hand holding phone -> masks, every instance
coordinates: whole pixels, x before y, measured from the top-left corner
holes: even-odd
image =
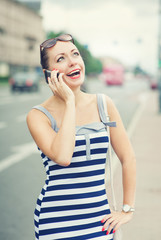
[[[71,96],[73,100],[74,98],[75,100],[74,95],[72,91],[68,85],[64,82],[62,77],[64,74],[65,73],[61,73],[57,72],[57,76],[58,80],[54,85],[51,81],[51,84],[49,86],[53,93],[55,95],[59,97],[66,102],[67,101],[68,101],[70,97],[71,100]],[[48,78],[49,76],[51,79],[51,73],[52,71],[45,69],[44,72],[46,81],[49,85]],[[60,78],[59,76],[60,74]]]
[[[48,85],[49,81],[48,83],[48,77],[52,78],[51,77],[51,73],[52,71],[45,69],[44,73],[45,75],[46,82]],[[57,74],[57,79],[59,76],[59,71]]]

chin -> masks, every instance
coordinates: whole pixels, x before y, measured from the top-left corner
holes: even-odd
[[[74,90],[74,89],[82,87],[80,86],[84,84],[83,83],[84,81],[81,82],[76,84],[77,83],[75,83],[68,85],[70,88]]]
[[[81,86],[84,82],[84,78],[79,78],[81,79],[73,80],[65,80],[65,82],[71,89],[75,89],[76,88],[81,87]]]

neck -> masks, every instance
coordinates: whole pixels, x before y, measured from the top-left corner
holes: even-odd
[[[72,90],[75,96],[75,106],[77,106],[81,101],[82,103],[83,96],[84,98],[84,93],[79,89],[81,88],[78,88],[73,90],[72,88]]]
[[[80,90],[80,86],[79,88],[71,89],[73,91],[75,98],[75,104],[76,108],[83,100],[85,95],[85,93]],[[56,101],[60,101],[58,102],[62,101],[59,97],[55,96],[53,96],[51,97],[56,99]]]

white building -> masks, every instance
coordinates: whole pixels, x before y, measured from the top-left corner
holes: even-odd
[[[3,75],[4,71],[8,67],[11,73],[20,69],[36,68],[40,66],[40,61],[39,52],[40,54],[39,46],[41,42],[45,39],[45,33],[42,26],[42,17],[37,13],[23,4],[20,3],[14,0],[1,0],[0,3],[0,75]]]

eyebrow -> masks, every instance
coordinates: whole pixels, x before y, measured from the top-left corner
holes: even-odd
[[[65,55],[65,53],[60,53],[56,55],[55,58],[60,55]],[[77,51],[76,47],[75,49],[72,49],[71,52],[75,51],[76,49]]]

